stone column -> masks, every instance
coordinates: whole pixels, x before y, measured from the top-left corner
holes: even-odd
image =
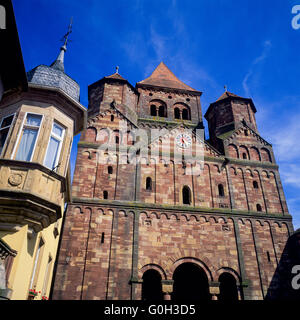
[[[164,300],[171,300],[171,295],[173,291],[173,288],[174,280],[163,280],[161,281],[162,285],[163,296]]]
[[[209,292],[212,296],[212,300],[218,300],[218,296],[216,296],[220,294],[220,282],[217,282],[213,281],[209,283]]]

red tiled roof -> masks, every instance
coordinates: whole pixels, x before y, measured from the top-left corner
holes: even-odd
[[[150,77],[146,78],[146,79],[139,82],[137,84],[158,86],[161,87],[178,89],[192,91],[198,91],[185,84],[177,78],[169,68],[162,62],[161,62],[153,72]]]

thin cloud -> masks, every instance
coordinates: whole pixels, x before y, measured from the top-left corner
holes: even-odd
[[[250,96],[249,84],[249,80],[252,76],[254,74],[255,66],[264,61],[267,57],[272,45],[271,41],[268,40],[264,42],[263,46],[263,50],[261,54],[261,55],[254,59],[248,72],[244,78],[242,83],[245,93],[246,97]]]

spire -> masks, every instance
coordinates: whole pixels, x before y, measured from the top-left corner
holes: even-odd
[[[68,31],[64,36],[62,40],[62,42],[64,38],[64,45],[60,48],[60,52],[57,58],[57,59],[49,66],[53,68],[64,72],[64,54],[67,50],[67,44],[69,40],[68,39],[69,35],[72,31],[72,24],[73,18],[71,18],[70,23],[68,29]]]
[[[190,87],[178,79],[170,69],[162,62],[161,62],[149,77],[137,83],[137,85],[146,85],[163,87],[177,89],[192,91],[196,91],[196,90]]]

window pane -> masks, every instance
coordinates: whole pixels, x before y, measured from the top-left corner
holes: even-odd
[[[40,125],[42,116],[41,115],[29,114],[27,116],[26,123],[27,125],[34,126],[38,126]]]
[[[24,129],[24,130],[18,151],[16,156],[16,160],[30,161],[31,157],[34,147],[37,136],[38,129]]]
[[[11,115],[11,116],[4,118],[1,125],[1,128],[3,128],[11,125],[14,115]]]
[[[58,155],[58,151],[60,142],[56,139],[53,137],[51,137],[50,140],[49,144],[45,161],[45,166],[46,166],[51,169],[53,169],[55,165],[56,160]]]
[[[9,128],[5,129],[0,131],[0,155],[2,151],[6,140],[6,138],[8,134]]]
[[[61,127],[55,123],[54,122],[52,132],[56,135],[60,137],[62,137],[63,132],[63,128]]]

